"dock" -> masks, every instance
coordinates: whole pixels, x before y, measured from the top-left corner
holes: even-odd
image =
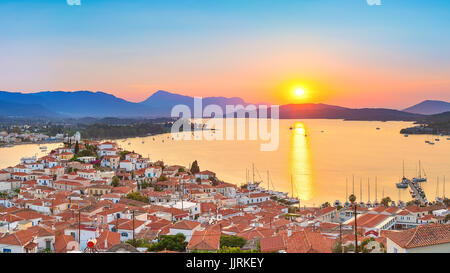
[[[415,200],[420,202],[420,204],[425,204],[428,202],[426,198],[425,192],[422,189],[419,184],[419,182],[412,182],[411,180],[407,179],[407,182],[412,192],[411,194],[412,196]]]

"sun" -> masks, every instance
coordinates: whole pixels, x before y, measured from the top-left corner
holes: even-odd
[[[307,91],[303,88],[298,88],[296,89],[295,90],[295,94],[297,98],[301,98],[305,96],[306,92]]]

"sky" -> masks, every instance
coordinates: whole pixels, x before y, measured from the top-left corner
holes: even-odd
[[[134,102],[142,101],[159,89],[194,96],[210,96],[241,97],[248,102],[281,104],[296,103],[324,103],[352,107],[385,107],[401,109],[427,99],[450,100],[450,0],[381,0],[381,5],[368,5],[367,0],[112,0],[81,0],[81,6],[69,6],[66,0],[0,0],[0,91],[31,92],[60,90],[69,91],[82,90],[103,91]],[[295,96],[295,90],[300,88],[305,91],[304,96]]]

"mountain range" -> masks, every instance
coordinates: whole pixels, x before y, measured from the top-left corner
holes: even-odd
[[[405,109],[403,111],[407,112],[412,113],[427,115],[432,115],[450,111],[450,102],[431,100],[427,100],[420,103]]]
[[[37,117],[72,118],[93,117],[97,118],[106,117],[141,118],[169,117],[171,113],[172,107],[180,104],[188,106],[193,114],[194,98],[189,96],[182,95],[159,90],[146,100],[137,103],[127,101],[104,92],[78,91],[73,92],[55,91],[49,91],[34,93],[27,93],[0,91],[0,116],[6,117],[10,116],[17,117]],[[426,115],[450,111],[450,103],[441,101],[425,101],[402,111],[390,109],[372,108],[355,109],[324,104],[292,104],[280,106],[280,118],[311,118],[361,120],[403,120],[408,121],[421,119]],[[231,98],[221,97],[205,97],[202,102],[204,107],[211,104],[219,105],[224,110],[226,105],[247,105],[243,99],[236,97]]]

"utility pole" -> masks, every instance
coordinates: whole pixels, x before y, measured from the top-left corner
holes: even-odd
[[[341,253],[344,253],[344,248],[342,236],[342,221],[340,221],[339,225],[340,239],[341,249]]]
[[[132,233],[133,243],[134,247],[136,245],[135,242],[135,212],[133,209],[132,214],[132,229],[133,227]]]
[[[355,234],[355,253],[358,253],[358,248],[357,231],[357,203],[355,203],[354,206],[354,212],[355,232],[354,230]]]
[[[78,232],[79,234],[78,233],[79,244],[80,250],[81,248],[81,212],[79,209],[78,222]]]

